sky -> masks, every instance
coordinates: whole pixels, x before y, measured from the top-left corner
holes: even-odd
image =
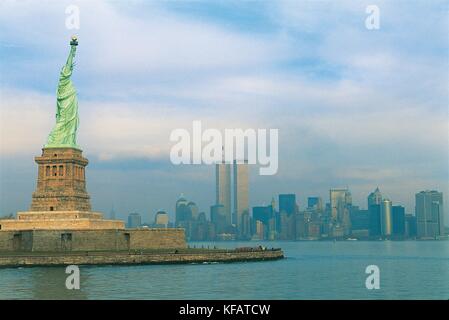
[[[170,132],[178,127],[192,131],[192,121],[200,120],[205,128],[271,128],[279,130],[279,170],[275,176],[259,176],[257,166],[250,166],[250,206],[267,204],[280,193],[296,193],[300,208],[305,208],[307,196],[321,196],[327,203],[331,187],[349,187],[355,204],[366,208],[366,196],[377,187],[395,204],[405,205],[407,213],[414,213],[414,194],[426,189],[443,191],[446,203],[446,224],[449,224],[448,81],[448,6],[446,1],[82,1],[6,1],[0,2],[0,215],[28,210],[36,182],[37,166],[34,162],[54,124],[58,75],[68,55],[70,36],[77,34],[79,41],[72,80],[78,92],[80,121],[78,142],[89,161],[86,176],[93,209],[108,214],[113,206],[118,217],[125,218],[129,212],[141,212],[144,221],[151,222],[157,210],[164,209],[173,217],[175,203],[181,193],[207,213],[215,201],[215,171],[212,165],[173,165],[170,161]],[[79,7],[80,29],[66,29],[66,9],[70,4]],[[366,29],[367,6],[373,4],[379,7],[379,29]]]

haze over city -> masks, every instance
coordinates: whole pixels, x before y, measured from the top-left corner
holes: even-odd
[[[447,20],[444,1],[430,3],[418,2],[412,7],[405,2],[378,2],[381,18],[380,30],[367,30],[364,25],[366,1],[330,3],[281,1],[277,2],[261,2],[256,6],[243,2],[190,3],[172,2],[152,2],[123,7],[118,2],[75,2],[80,7],[81,27],[76,31],[81,43],[75,59],[77,71],[73,78],[79,97],[80,120],[79,143],[90,162],[87,168],[88,187],[94,209],[108,213],[113,206],[119,218],[125,218],[129,212],[140,212],[146,221],[152,219],[157,210],[165,209],[173,219],[175,203],[181,193],[198,204],[201,211],[208,212],[215,199],[215,168],[211,165],[173,165],[170,161],[170,132],[177,128],[191,129],[193,120],[201,120],[206,128],[279,128],[279,170],[275,176],[259,176],[257,165],[250,168],[250,207],[266,203],[281,193],[296,193],[300,208],[305,208],[307,196],[320,196],[328,202],[330,187],[350,187],[354,204],[366,207],[366,196],[377,187],[396,204],[405,205],[407,213],[413,213],[415,193],[426,189],[443,191],[446,200],[449,193],[447,122],[448,91]],[[58,75],[67,51],[62,45],[71,34],[64,26],[65,9],[70,2],[40,2],[2,3],[0,13],[0,177],[0,215],[28,209],[35,184],[36,170],[33,157],[39,154],[54,120],[55,96]]]

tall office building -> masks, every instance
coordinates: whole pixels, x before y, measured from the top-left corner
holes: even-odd
[[[444,221],[443,217],[444,213],[443,208],[443,193],[436,191],[425,191],[421,191],[415,195],[415,204],[417,228],[417,238],[435,238],[444,235]]]
[[[176,203],[175,214],[175,220],[176,226],[180,226],[184,221],[189,220],[190,220],[189,213],[190,211],[188,207],[188,202],[186,198],[181,194],[179,198]]]
[[[382,195],[378,187],[373,192],[368,195],[368,208],[372,205],[381,205],[382,203]]]
[[[380,237],[382,234],[382,205],[383,207],[382,199],[382,195],[378,187],[374,191],[369,194],[367,198],[368,207],[369,223],[369,235],[372,237]]]
[[[309,209],[313,209],[319,211],[319,212],[323,211],[323,205],[321,197],[308,197],[308,207]]]
[[[369,230],[369,210],[362,210],[357,206],[352,206],[350,211],[351,225],[352,231],[357,230]]]
[[[393,235],[397,237],[405,237],[406,233],[406,222],[405,209],[403,206],[397,205],[399,206],[393,206],[392,208],[393,222]]]
[[[232,222],[231,209],[231,164],[223,162],[216,164],[216,205],[222,205],[226,219],[226,224],[230,226]]]
[[[160,227],[167,228],[169,224],[169,218],[168,213],[162,210],[160,210],[155,214],[154,224],[156,227]]]
[[[192,201],[190,201],[187,205],[188,211],[187,216],[190,217],[190,220],[198,220],[199,216],[199,210],[197,204]]]
[[[210,211],[211,221],[215,226],[215,228],[216,234],[220,234],[225,233],[228,226],[230,226],[227,221],[227,215],[226,215],[224,206],[221,204],[217,204],[210,207]]]
[[[233,165],[233,171],[234,179],[233,183],[234,189],[234,201],[233,222],[239,230],[242,226],[242,217],[244,213],[249,213],[249,173],[248,162],[247,160],[241,161],[234,160]]]
[[[271,205],[267,206],[257,206],[252,208],[253,215],[253,219],[256,220],[260,221],[266,225],[268,225],[269,221],[273,218],[274,213],[273,209]]]
[[[416,216],[415,216],[411,214],[406,214],[405,217],[405,224],[406,232],[405,230],[406,237],[413,238],[415,238],[417,234],[416,220]]]
[[[297,210],[296,195],[294,194],[280,194],[279,197],[279,213],[286,213],[288,216],[296,214]]]
[[[380,219],[381,217],[381,233],[383,237],[390,237],[392,233],[392,204],[391,200],[387,199],[383,199],[382,202]]]
[[[140,227],[142,223],[141,220],[141,215],[138,213],[130,213],[128,217],[128,228],[135,228]]]
[[[378,238],[381,234],[381,204],[374,204],[370,205],[368,210],[369,214],[369,236]]]
[[[257,222],[259,222],[263,224],[263,228],[265,236],[268,237],[268,233],[271,232],[275,232],[275,229],[270,226],[275,217],[274,212],[274,203],[273,203],[268,206],[261,206],[253,207],[252,210],[253,214],[252,216],[257,228]],[[266,239],[264,238],[258,238],[261,239]]]
[[[331,215],[332,219],[339,222],[344,223],[350,222],[349,209],[352,204],[352,198],[351,194],[347,188],[335,188],[330,190],[330,199]]]
[[[278,232],[280,240],[295,240],[296,228],[295,223],[296,215],[298,212],[298,207],[295,194],[279,194],[279,212]]]

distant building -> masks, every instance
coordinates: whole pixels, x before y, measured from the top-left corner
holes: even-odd
[[[190,218],[186,220],[198,220],[199,216],[199,210],[197,204],[192,201],[190,201],[187,205],[187,210],[188,208],[187,215]]]
[[[180,226],[184,221],[191,220],[190,211],[188,207],[188,202],[186,198],[181,194],[179,198],[176,203],[175,212],[175,220],[176,226]]]
[[[330,197],[331,215],[334,220],[342,221],[343,219],[344,213],[344,209],[348,206],[352,205],[352,198],[350,193],[348,189],[346,188],[333,188],[335,189],[330,189]]]
[[[368,195],[368,208],[372,205],[381,205],[382,201],[382,195],[378,187],[373,192]]]
[[[252,208],[253,218],[255,220],[260,221],[266,226],[268,226],[270,219],[272,219],[274,215],[274,211],[271,205],[267,206],[257,206]]]
[[[255,239],[260,240],[265,240],[266,238],[265,232],[265,228],[266,228],[262,221],[258,220],[256,220],[255,223]]]
[[[357,206],[352,206],[350,212],[352,231],[359,230],[369,230],[369,210],[362,210]]]
[[[417,224],[417,238],[436,238],[445,234],[444,229],[444,222],[443,215],[444,217],[443,204],[443,193],[436,191],[421,191],[415,195],[415,205]]]
[[[239,234],[239,238],[243,240],[249,240],[251,237],[251,219],[250,215],[248,211],[246,211],[242,213],[241,218],[241,224],[239,230],[238,228]]]
[[[194,227],[195,221],[198,217],[198,208],[194,202],[187,200],[182,194],[178,200],[177,199],[175,211],[176,221],[175,223],[176,227],[184,228],[185,232],[186,238],[190,240]]]
[[[381,210],[381,233],[383,237],[390,237],[392,233],[392,204],[391,200],[387,199],[383,199],[382,201]]]
[[[294,223],[295,223],[294,228],[295,226],[294,230],[291,230],[292,227],[291,227],[287,229],[286,240],[294,240],[292,239],[301,240],[306,239],[308,235],[307,225],[307,221],[304,212],[299,212],[292,216],[288,217],[290,225]],[[295,232],[294,237],[294,239],[290,234],[294,232]]]
[[[161,210],[157,212],[155,216],[155,222],[154,220],[155,227],[167,228],[169,224],[169,216],[167,212]]]
[[[128,228],[136,228],[141,226],[142,225],[141,216],[139,213],[130,213],[128,217]]]
[[[393,236],[402,238],[406,236],[406,225],[405,208],[402,206],[397,205],[399,206],[393,206],[392,209],[392,222],[393,228],[392,232]]]
[[[284,240],[294,240],[296,236],[296,232],[295,217],[298,212],[298,206],[296,202],[296,194],[279,194],[279,211],[277,217],[277,230],[279,239]]]
[[[215,226],[215,230],[216,234],[221,234],[225,233],[230,225],[228,224],[227,215],[225,209],[225,207],[221,204],[217,204],[210,207],[210,211],[211,221]]]
[[[417,235],[417,227],[416,218],[414,215],[410,214],[406,214],[405,218],[406,226],[406,237],[411,238],[415,238]]]
[[[280,194],[279,197],[279,211],[280,213],[285,212],[288,216],[293,215],[297,213],[297,209],[296,196],[295,194]]]
[[[228,225],[232,225],[231,204],[231,164],[223,162],[216,164],[216,205],[223,205],[225,217],[226,217],[225,223]]]
[[[331,217],[336,227],[343,229],[344,235],[349,235],[351,231],[350,210],[351,205],[352,207],[352,198],[351,194],[347,188],[334,188],[330,190],[330,201]],[[340,234],[339,230],[336,234]]]
[[[369,194],[367,198],[368,207],[369,221],[369,236],[379,238],[382,234],[382,217],[381,219],[382,211],[382,195],[378,187],[374,191]]]
[[[375,237],[377,238],[381,236],[381,204],[374,204],[370,206],[368,210],[369,212],[369,236],[371,237]]]
[[[264,239],[268,239],[271,232],[276,232],[274,223],[275,219],[275,215],[273,205],[274,207],[274,202],[268,206],[263,206],[253,207],[253,218],[255,225],[256,230],[257,228],[257,223],[258,221],[262,223],[263,224],[264,238],[258,238],[262,240]]]
[[[237,227],[237,229],[241,229],[243,224],[242,217],[245,212],[249,215],[249,173],[248,162],[247,160],[241,161],[234,160],[233,165],[234,181],[234,217],[233,222]],[[242,230],[240,230],[240,234],[242,234]]]
[[[307,223],[307,238],[312,240],[319,239],[321,236],[321,225],[319,222],[311,221]]]
[[[214,224],[206,220],[204,212],[201,212],[198,219],[193,225],[191,233],[190,240],[199,241],[205,241],[215,239],[216,235],[215,231]]]
[[[323,203],[321,197],[308,197],[308,209],[312,209],[316,210],[320,212],[323,211]]]

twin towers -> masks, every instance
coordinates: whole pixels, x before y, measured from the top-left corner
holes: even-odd
[[[216,164],[216,204],[212,208],[211,214],[220,220],[221,220],[222,229],[232,225],[236,225],[239,236],[245,236],[249,231],[249,172],[248,161],[238,161],[234,160],[232,164],[223,162]],[[233,206],[231,206],[231,194],[233,194]],[[231,167],[232,166],[233,173],[231,176]],[[233,177],[231,184],[231,177]],[[233,190],[231,191],[231,185]]]

